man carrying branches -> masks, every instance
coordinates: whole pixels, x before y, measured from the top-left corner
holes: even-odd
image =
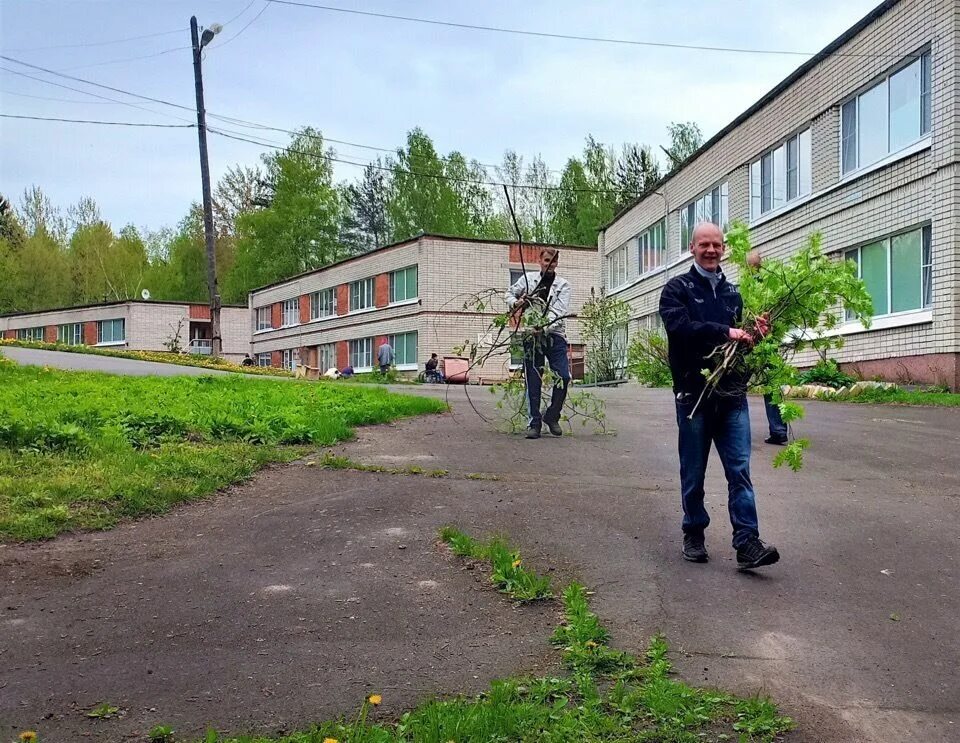
[[[750,346],[769,331],[768,323],[762,316],[755,321],[756,335],[737,327],[742,318],[743,301],[736,287],[727,282],[719,266],[726,247],[720,227],[704,221],[695,227],[690,246],[695,263],[689,272],[671,279],[663,289],[659,309],[667,333],[669,362],[673,378],[679,437],[681,492],[683,511],[683,558],[702,563],[708,560],[704,533],[711,520],[704,506],[704,481],[711,443],[716,447],[728,484],[728,508],[733,530],[733,542],[739,569],[750,569],[773,564],[779,560],[778,550],[760,541],[755,496],[750,475],[751,434],[746,392],[748,380],[735,373],[726,375],[720,384],[707,392],[704,371],[716,349],[729,341]]]
[[[523,359],[528,415],[527,439],[539,439],[544,422],[553,436],[562,436],[562,431],[559,422],[571,376],[569,371],[568,346],[565,334],[565,320],[570,306],[571,286],[564,278],[555,275],[560,252],[552,248],[542,248],[539,254],[540,272],[525,272],[508,290],[505,297],[512,316],[523,335]],[[556,378],[550,404],[545,413],[541,415],[542,378],[545,360]],[[530,310],[526,329],[521,322],[524,313]]]

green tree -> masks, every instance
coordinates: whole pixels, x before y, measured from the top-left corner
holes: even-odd
[[[9,201],[0,194],[0,240],[5,240],[9,248],[17,250],[22,248],[23,244],[26,239],[26,233],[15,211]]]
[[[674,122],[667,127],[671,142],[670,148],[662,148],[669,160],[669,166],[671,171],[675,170],[695,152],[703,144],[703,135],[698,125],[694,122],[685,122],[679,123]]]
[[[617,191],[615,206],[616,211],[621,210],[636,198],[645,195],[660,178],[660,171],[659,164],[649,146],[632,143],[623,144],[622,152],[616,163],[614,181],[614,185]]]
[[[9,277],[16,303],[13,310],[26,311],[51,308],[70,304],[72,296],[72,284],[68,259],[57,240],[43,229],[29,236],[18,254],[13,276]]]
[[[114,236],[110,226],[100,220],[89,224],[81,224],[73,231],[67,253],[74,290],[73,301],[80,303],[95,302],[118,298],[112,290],[108,273],[111,262],[111,250]]]
[[[65,245],[68,232],[67,220],[63,216],[61,212],[39,186],[34,185],[24,190],[21,199],[18,216],[25,229],[27,235],[31,236],[45,233],[60,245]]]
[[[386,172],[379,157],[376,162],[365,167],[362,178],[358,183],[346,184],[341,187],[341,197],[344,207],[341,228],[341,242],[350,253],[362,253],[388,243],[390,228],[387,211],[390,185]]]
[[[225,301],[244,301],[248,292],[253,288],[334,262],[345,254],[339,242],[339,229],[342,212],[340,197],[332,182],[332,169],[328,158],[334,153],[325,149],[321,133],[306,127],[293,136],[289,149],[264,156],[269,202],[268,207],[240,215],[237,220],[237,244],[234,264],[222,282]]]

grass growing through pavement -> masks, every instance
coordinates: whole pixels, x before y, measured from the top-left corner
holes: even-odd
[[[855,396],[838,400],[842,402],[885,404],[895,404],[921,406],[960,407],[960,394],[937,391],[868,388]]]
[[[552,597],[552,592],[549,579],[535,574],[523,566],[519,552],[514,549],[502,538],[496,537],[486,542],[479,542],[451,525],[440,530],[440,540],[449,545],[455,555],[489,562],[491,567],[491,581],[501,591],[520,601],[531,601]]]
[[[302,455],[308,446],[329,445],[351,436],[353,426],[386,422],[400,417],[441,411],[445,405],[433,399],[396,395],[375,387],[339,387],[295,382],[283,383],[237,376],[176,377],[126,377],[95,373],[55,371],[39,367],[21,367],[0,357],[0,539],[25,540],[47,538],[66,530],[107,528],[123,518],[164,512],[177,503],[201,497],[249,476],[270,461],[288,461]]]
[[[769,743],[794,727],[791,719],[779,715],[775,706],[765,698],[741,699],[717,690],[694,688],[672,677],[667,644],[661,636],[653,637],[642,660],[608,647],[609,635],[589,608],[585,588],[574,583],[564,591],[565,621],[554,634],[553,643],[562,648],[568,677],[514,678],[492,682],[490,691],[473,698],[460,697],[425,702],[394,721],[376,721],[376,708],[382,700],[378,694],[367,698],[355,718],[323,723],[310,730],[277,738],[257,737],[221,738],[211,731],[204,743],[445,743],[481,743],[519,741],[534,743],[566,743],[585,741],[684,743],[735,741],[742,743]],[[456,530],[448,532],[453,549],[470,555],[483,546]]]

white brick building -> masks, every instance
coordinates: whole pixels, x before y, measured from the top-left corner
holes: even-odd
[[[375,365],[376,352],[385,337],[395,349],[397,370],[414,375],[434,352],[441,358],[455,355],[456,347],[481,341],[494,316],[507,308],[499,297],[483,311],[463,308],[471,296],[492,288],[503,294],[521,267],[519,246],[513,242],[421,235],[255,290],[249,296],[253,337],[252,351],[259,364],[292,368],[295,363],[322,370],[350,365],[358,372],[371,370]],[[589,297],[598,275],[597,250],[589,247],[554,246],[560,251],[558,273],[571,282],[573,290],[572,312],[578,312]],[[470,371],[470,382],[502,379],[508,375],[512,363],[508,353]],[[566,325],[574,359],[583,355],[576,319]],[[524,245],[523,257],[528,270],[538,270],[537,259],[541,245]]]
[[[615,296],[628,300],[632,311],[629,332],[656,325],[660,290],[670,277],[690,269],[689,229],[703,218],[724,225],[735,219],[749,223],[753,242],[765,256],[781,258],[796,250],[813,231],[823,233],[825,251],[855,260],[874,300],[875,318],[871,331],[851,322],[844,324],[845,347],[835,354],[840,362],[863,375],[960,386],[960,126],[960,11],[955,0],[887,0],[796,71],[705,144],[680,169],[666,177],[645,197],[619,214],[599,235],[602,284]],[[807,365],[816,360],[808,355],[798,361]]]
[[[209,353],[210,325],[209,306],[196,303],[131,300],[0,316],[0,330],[5,338],[15,338],[73,345],[86,345],[135,350],[168,351],[167,343],[179,332],[181,347],[200,353]],[[222,307],[221,312],[221,330],[224,357],[238,363],[249,350],[250,337],[248,309],[244,307]]]

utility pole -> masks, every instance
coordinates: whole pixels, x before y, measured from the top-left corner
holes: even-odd
[[[215,242],[206,131],[201,60],[202,50],[220,30],[219,23],[204,31],[201,39],[199,35],[197,19],[194,15],[190,21],[195,81],[197,118],[202,186],[205,240],[207,263],[207,278],[210,306],[211,338],[211,355],[216,358],[222,355],[222,349],[220,315],[221,301],[217,282]]]

